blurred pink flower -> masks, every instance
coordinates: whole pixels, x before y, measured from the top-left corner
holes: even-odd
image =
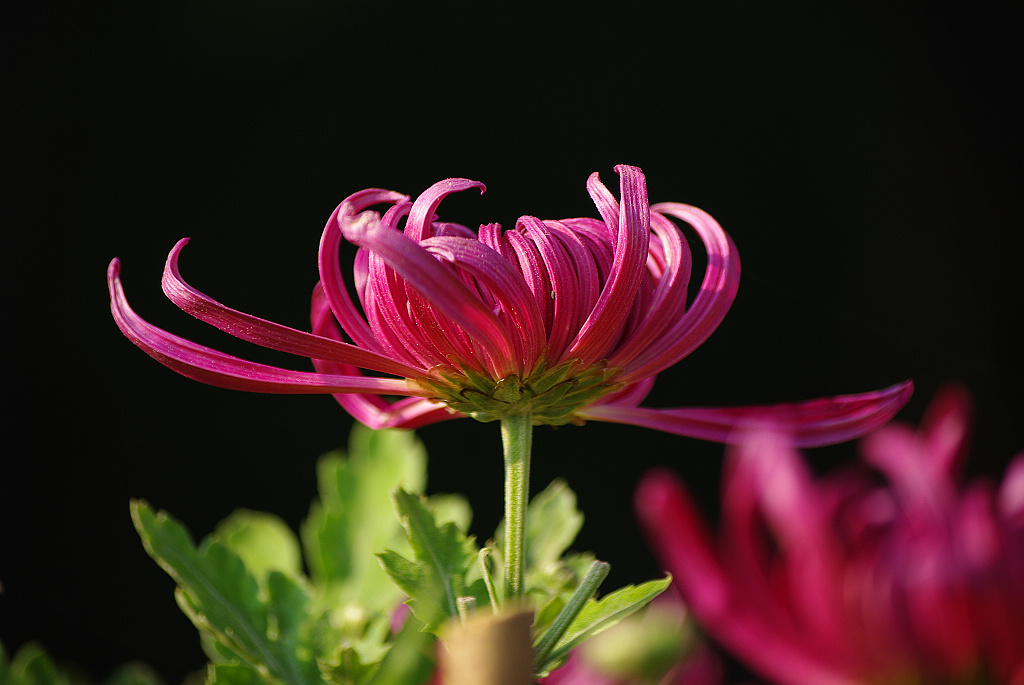
[[[593,174],[586,185],[602,219],[580,218],[554,221],[522,216],[510,232],[490,223],[476,230],[438,220],[435,213],[445,195],[484,185],[464,178],[437,182],[414,201],[394,191],[371,189],[352,194],[334,211],[322,235],[319,258],[321,280],[312,295],[312,334],[289,328],[228,308],[188,285],[179,274],[178,259],[187,239],[180,240],[168,256],[162,289],[180,309],[234,336],[268,348],[312,358],[315,374],[254,363],[186,340],[145,322],[129,306],[120,283],[118,259],[110,262],[108,280],[113,316],[124,334],[147,353],[179,374],[219,387],[270,393],[331,393],[355,418],[373,428],[410,428],[468,415],[483,421],[530,412],[534,423],[555,425],[593,420],[632,424],[722,442],[750,408],[639,408],[659,373],[694,351],[720,324],[736,295],[740,268],[735,246],[718,224],[702,210],[675,202],[648,206],[646,179],[636,167],[619,166],[620,200]],[[822,444],[849,439],[885,423],[905,404],[912,390],[909,381],[880,391],[760,409],[784,424],[800,444]],[[687,242],[675,220],[687,223],[700,238],[707,253],[707,266],[695,298],[686,305],[692,260]],[[347,283],[338,258],[342,239],[357,245],[352,284]],[[383,215],[368,209],[376,205],[388,206]],[[362,375],[365,369],[388,377]],[[351,284],[360,306],[348,294]]]
[[[753,431],[730,452],[724,474],[722,513],[716,547],[682,484],[666,473],[651,473],[641,484],[635,497],[640,519],[665,566],[673,573],[691,610],[708,633],[756,671],[783,685],[862,685],[866,683],[1024,684],[1024,453],[1014,458],[999,487],[981,479],[961,487],[959,475],[970,425],[968,398],[961,390],[949,389],[935,399],[919,432],[895,424],[878,431],[861,442],[863,461],[885,476],[884,485],[867,470],[842,472],[816,480],[782,434],[769,430]]]

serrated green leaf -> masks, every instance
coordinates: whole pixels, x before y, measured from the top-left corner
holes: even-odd
[[[426,457],[424,448],[410,431],[374,431],[357,425],[352,434],[348,459],[338,452],[324,456],[318,465],[319,502],[315,503],[301,531],[310,573],[315,582],[328,587],[332,595],[327,601],[340,605],[354,603],[373,611],[387,610],[400,600],[400,596],[374,558],[374,554],[384,549],[406,550],[403,532],[394,515],[391,492],[400,485],[413,492],[421,492],[425,485]]]
[[[626,586],[608,594],[600,600],[589,600],[552,651],[548,659],[548,663],[559,660],[582,641],[612,626],[643,607],[667,588],[671,581],[671,575],[663,579],[654,580],[635,586]]]
[[[390,549],[378,555],[382,566],[395,583],[410,597],[410,608],[429,630],[435,629],[445,617],[458,616],[458,599],[465,594],[465,579],[467,571],[476,557],[477,549],[472,539],[463,534],[453,522],[438,524],[425,499],[399,488],[394,494],[395,505],[413,551],[414,560],[410,560]]]
[[[272,514],[244,509],[238,509],[218,525],[213,536],[240,557],[248,571],[262,584],[268,571],[280,571],[296,579],[302,572],[302,562],[300,545],[295,535],[284,521]]]
[[[307,682],[305,668],[290,645],[276,642],[268,633],[270,618],[267,607],[259,599],[257,582],[246,569],[238,555],[216,540],[208,539],[197,549],[186,529],[164,512],[156,513],[144,503],[135,500],[131,507],[133,520],[148,552],[179,586],[179,602],[198,628],[241,657],[253,668],[264,669],[273,677],[290,685],[302,685]]]

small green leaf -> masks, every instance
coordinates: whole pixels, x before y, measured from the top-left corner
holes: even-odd
[[[309,670],[296,655],[292,645],[275,640],[268,633],[271,622],[278,619],[259,598],[257,583],[236,554],[221,543],[209,538],[197,549],[186,529],[164,512],[156,513],[144,503],[135,500],[131,506],[133,519],[147,551],[177,582],[179,603],[198,628],[230,651],[239,655],[253,668],[264,669],[275,678],[289,685],[305,685]]]
[[[394,430],[376,431],[357,425],[352,432],[348,459],[338,452],[324,456],[318,464],[319,502],[314,504],[301,530],[308,565],[314,582],[330,590],[329,602],[336,605],[354,603],[372,611],[388,610],[402,598],[375,561],[374,554],[384,549],[407,550],[403,532],[394,515],[391,492],[400,485],[413,492],[421,492],[425,486],[426,456],[424,448],[411,432]]]
[[[462,533],[454,523],[449,522],[439,525],[424,498],[399,489],[394,494],[395,505],[413,551],[414,560],[410,560],[391,550],[378,554],[382,566],[395,583],[410,596],[409,606],[430,631],[436,628],[445,617],[458,616],[458,598],[465,595],[465,576],[477,553],[473,540]],[[486,590],[483,598],[476,598],[486,603]]]
[[[554,662],[565,656],[570,650],[589,637],[609,628],[646,605],[655,597],[665,590],[671,582],[671,575],[663,579],[649,581],[637,586],[626,586],[606,595],[601,600],[589,600],[551,652],[548,662]]]
[[[41,645],[30,642],[22,646],[16,653],[8,667],[5,655],[0,650],[0,685],[70,685],[70,681],[66,673],[56,665]]]
[[[239,508],[217,526],[214,536],[241,558],[248,571],[261,582],[270,570],[279,571],[297,579],[302,573],[301,549],[295,535],[284,521],[272,514]]]
[[[583,525],[584,516],[577,508],[575,494],[563,479],[556,479],[547,488],[532,499],[529,506],[527,525],[527,559],[529,565],[557,561],[573,542]]]
[[[697,640],[696,629],[681,606],[674,604],[659,606],[652,605],[623,620],[619,624],[587,641],[580,650],[581,659],[595,670],[617,681],[629,682],[660,683],[669,671],[685,659]]]

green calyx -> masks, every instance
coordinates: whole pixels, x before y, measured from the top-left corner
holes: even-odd
[[[443,402],[452,409],[483,422],[488,422],[511,416],[530,414],[534,425],[560,425],[582,422],[573,413],[625,385],[614,381],[621,369],[608,367],[601,363],[583,368],[576,358],[549,368],[542,359],[532,372],[524,378],[514,375],[497,380],[463,366],[433,369],[433,376],[416,379],[433,398]]]

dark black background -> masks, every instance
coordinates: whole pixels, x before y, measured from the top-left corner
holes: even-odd
[[[193,628],[174,606],[171,581],[145,555],[128,520],[128,498],[142,497],[174,513],[200,537],[237,506],[271,510],[297,525],[313,495],[317,455],[345,443],[351,420],[329,397],[249,395],[202,386],[165,370],[124,340],[110,318],[103,275],[111,257],[122,258],[124,284],[135,309],[155,323],[231,352],[306,369],[304,360],[282,359],[226,338],[175,310],[158,289],[163,259],[178,237],[193,237],[181,263],[185,278],[220,301],[278,322],[305,327],[319,232],[334,206],[351,191],[375,185],[415,194],[445,176],[465,176],[486,182],[489,191],[446,200],[442,217],[464,223],[596,215],[583,184],[595,169],[613,190],[617,162],[644,168],[652,201],[686,201],[710,211],[736,239],[745,269],[738,298],[726,321],[704,347],[663,376],[648,403],[659,406],[759,403],[869,390],[913,376],[919,391],[900,418],[916,422],[937,386],[958,379],[975,393],[978,409],[974,472],[996,474],[1022,445],[1020,233],[1021,150],[1020,13],[984,3],[846,2],[620,4],[613,8],[587,3],[497,9],[481,3],[402,5],[383,2],[259,2],[10,4],[2,21],[3,339],[14,346],[5,365],[3,454],[0,470],[0,638],[9,649],[34,638],[97,678],[129,658],[149,661],[172,682],[203,663]],[[659,573],[633,524],[630,492],[641,472],[656,464],[676,467],[712,512],[722,447],[630,427],[594,425],[536,432],[534,490],[561,474],[576,488],[589,521],[579,544],[613,563],[609,588]],[[477,513],[475,531],[485,536],[500,516],[500,446],[496,426],[459,421],[420,430],[431,454],[431,491],[466,491]],[[852,444],[813,451],[818,468],[853,457]]]

